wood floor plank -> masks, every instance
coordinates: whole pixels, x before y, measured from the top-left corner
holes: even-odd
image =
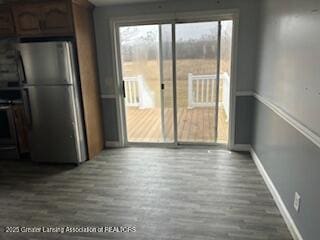
[[[162,121],[161,116],[161,112],[159,108],[157,112],[157,110],[154,110],[154,114],[153,114],[151,119],[146,121],[150,121],[149,126],[146,122],[145,125],[144,132],[142,132],[142,136],[143,134],[145,139],[149,139],[150,142],[161,142],[163,141],[161,125],[162,124],[161,121]]]
[[[191,117],[190,118],[190,125],[187,125],[190,130],[189,132],[188,139],[186,139],[186,141],[195,142],[194,140],[197,139],[199,139],[198,134],[199,136],[199,131],[198,129],[200,124],[196,121],[199,120],[199,119],[197,115],[197,109],[195,108],[191,110],[193,111],[186,112],[188,113],[186,114],[190,113]]]
[[[160,142],[162,141],[161,124],[161,114],[160,109],[153,109],[152,111],[152,115],[150,115],[148,119],[142,122],[141,123],[141,130],[139,135],[143,136],[143,139],[146,139],[146,141],[153,142]]]
[[[138,112],[139,116],[135,122],[130,123],[130,124],[127,130],[128,132],[128,140],[137,141],[141,141],[141,138],[142,140],[144,136],[140,133],[141,131],[141,130],[145,129],[144,123],[147,123],[147,119],[153,114],[152,111],[144,110],[140,110],[139,108]]]
[[[173,118],[173,109],[166,108],[165,111],[165,121],[166,137],[166,141],[169,142],[173,142],[174,140],[174,135]]]
[[[213,143],[215,139],[214,133],[215,123],[215,109],[206,107],[207,108],[194,108],[190,109],[186,108],[179,108],[177,113],[178,115],[178,140],[184,142],[194,142]],[[141,109],[133,107],[127,109],[127,125],[128,137],[130,142],[162,142],[163,138],[161,128],[161,108]],[[226,120],[226,115],[223,109],[219,109],[218,126],[219,126],[218,133],[218,140],[222,143],[227,143],[228,139],[228,123]],[[165,116],[164,120],[167,134],[172,141],[173,139],[173,110],[165,109]]]

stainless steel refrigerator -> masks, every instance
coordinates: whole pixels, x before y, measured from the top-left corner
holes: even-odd
[[[21,43],[17,45],[20,62],[20,73],[22,85],[22,92],[29,128],[31,156],[32,160],[38,162],[79,163],[86,160],[86,145],[84,135],[84,129],[81,110],[81,105],[76,67],[75,59],[71,42],[37,42],[35,43]]]

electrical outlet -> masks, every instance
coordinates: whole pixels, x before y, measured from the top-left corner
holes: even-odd
[[[298,213],[300,209],[301,196],[296,192],[295,191],[294,204],[294,208]]]

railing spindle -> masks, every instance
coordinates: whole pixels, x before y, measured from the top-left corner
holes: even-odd
[[[206,98],[206,103],[209,103],[209,92],[210,78],[208,78],[206,82],[206,87],[207,91]]]
[[[205,102],[204,101],[204,81],[206,80],[202,79],[201,82],[201,103]]]
[[[133,92],[134,100],[133,104],[137,104],[137,87],[136,89],[137,85],[137,82],[132,82],[133,84]]]
[[[197,79],[196,84],[196,101],[198,104],[199,100],[199,82]]]

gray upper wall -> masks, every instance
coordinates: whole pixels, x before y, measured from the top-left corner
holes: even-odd
[[[283,110],[316,134],[320,135],[320,69],[319,65],[320,59],[320,33],[319,29],[320,17],[320,0],[263,0],[261,6],[261,22],[258,46],[258,63],[257,78],[254,88],[257,93]],[[253,104],[253,126],[251,143],[261,162],[279,193],[297,227],[305,240],[314,240],[319,239],[319,233],[320,211],[318,205],[320,201],[320,192],[317,187],[320,182],[320,148],[294,127],[267,106],[256,99]],[[294,210],[293,203],[295,191],[301,195],[301,204],[299,214]]]
[[[101,83],[101,90],[102,94],[114,94],[114,82],[112,68],[114,61],[112,54],[110,32],[109,19],[113,17],[133,16],[138,15],[166,13],[197,11],[205,11],[223,9],[237,9],[240,11],[238,44],[237,75],[237,91],[246,91],[253,90],[253,83],[255,75],[256,62],[255,49],[257,40],[256,36],[257,30],[258,9],[259,1],[255,0],[222,0],[218,1],[208,0],[177,0],[175,1],[169,1],[161,3],[151,3],[123,5],[103,7],[97,7],[94,12],[95,25],[98,54],[98,59],[99,75]]]
[[[258,63],[257,80],[254,87],[256,92],[268,99],[315,133],[320,135],[320,69],[319,65],[320,59],[320,33],[319,29],[320,17],[320,0],[264,0],[261,5],[261,28],[259,49],[261,49],[258,58]]]

